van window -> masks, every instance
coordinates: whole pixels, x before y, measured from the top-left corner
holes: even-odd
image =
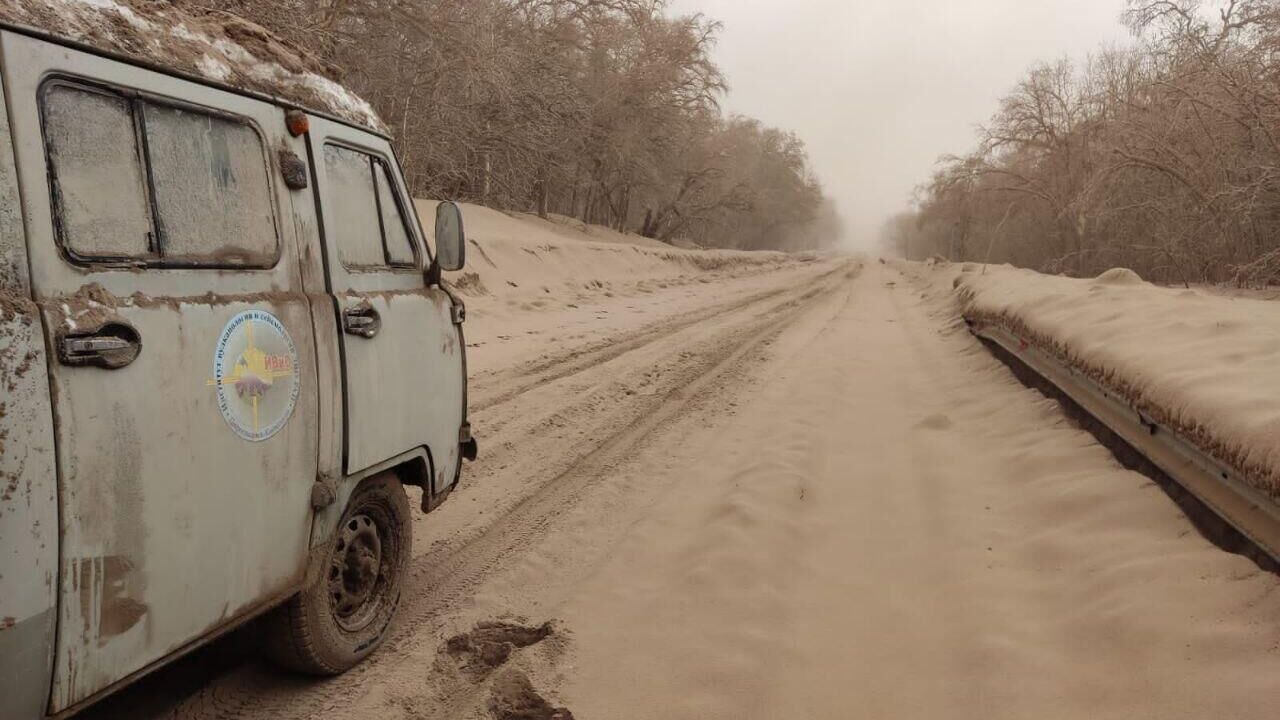
[[[329,231],[335,236],[342,264],[349,267],[374,267],[386,264],[379,227],[380,227],[370,157],[360,152],[326,143],[324,150],[327,182],[325,200],[333,219]]]
[[[73,254],[87,258],[142,258],[154,253],[153,232],[131,104],[116,95],[56,84],[44,96],[44,121],[54,192],[63,242]]]
[[[378,168],[377,181],[379,196],[379,204],[389,264],[413,266],[415,260],[412,242],[399,206],[395,198],[394,185],[391,181],[387,166],[381,162],[375,162]]]
[[[60,241],[73,257],[84,261],[133,260],[156,266],[239,266],[270,267],[279,253],[266,154],[260,136],[249,124],[234,119],[58,80],[47,84],[42,96],[43,120]]]
[[[164,257],[171,260],[238,265],[268,263],[275,257],[276,241],[269,183],[261,139],[249,126],[210,115],[147,103],[145,107],[147,142]]]
[[[332,220],[329,230],[335,238],[341,262],[350,268],[414,267],[415,257],[412,240],[395,195],[386,164],[372,155],[341,146],[326,144],[324,150],[327,180],[325,198]]]

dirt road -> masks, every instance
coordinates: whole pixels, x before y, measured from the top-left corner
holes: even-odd
[[[315,681],[286,676],[223,646],[163,672],[92,711],[92,717],[267,718],[489,718],[522,704],[532,717],[616,718],[1273,717],[1280,700],[1280,579],[1205,542],[1153,482],[1123,469],[1050,401],[1021,385],[964,330],[939,283],[874,262],[836,260],[779,266],[538,313],[507,314],[479,307],[468,321],[474,421],[483,452],[449,502],[417,523],[413,575],[393,638],[371,661],[339,679]]]

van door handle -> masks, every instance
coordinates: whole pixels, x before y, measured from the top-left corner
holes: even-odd
[[[63,364],[74,366],[94,366],[109,369],[121,368],[131,363],[140,354],[141,340],[136,330],[131,326],[121,323],[111,323],[91,333],[79,334],[64,334],[60,339],[57,347],[59,359]]]
[[[343,313],[343,328],[346,333],[366,338],[373,338],[378,332],[381,325],[380,316],[374,308],[366,305],[347,307]]]

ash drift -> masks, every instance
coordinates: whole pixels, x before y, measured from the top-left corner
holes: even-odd
[[[984,271],[962,272],[955,282],[967,319],[996,324],[1058,357],[1061,361],[1126,399],[1138,413],[1169,427],[1205,453],[1235,469],[1248,484],[1274,502],[1280,500],[1280,303],[1212,296],[1196,290],[1162,288],[1148,284],[1126,269],[1111,270],[1091,280],[1047,276],[1031,271],[989,267]]]

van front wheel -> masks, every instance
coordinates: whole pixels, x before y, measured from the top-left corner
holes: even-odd
[[[411,554],[412,540],[410,505],[402,487],[394,475],[389,473],[365,480],[353,494],[322,558],[321,572],[311,572],[312,582],[275,612],[268,635],[267,649],[270,656],[282,666],[304,672],[323,675],[336,675],[359,663],[384,640],[398,605]]]

